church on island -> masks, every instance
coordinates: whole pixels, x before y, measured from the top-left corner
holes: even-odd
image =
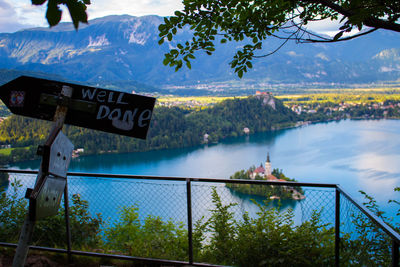
[[[266,161],[265,163],[265,167],[262,166],[262,164],[253,171],[250,174],[250,178],[253,180],[255,180],[257,176],[261,177],[268,181],[273,181],[286,182],[286,180],[280,179],[279,179],[272,174],[272,169],[269,154],[268,152]]]
[[[281,182],[296,181],[290,179],[286,180],[278,178],[274,175],[272,173],[272,168],[269,154],[268,152],[267,157],[265,164],[265,168],[261,163],[260,166],[256,168],[252,171],[250,171],[249,176],[251,180],[262,179],[269,181]],[[302,191],[297,188],[290,186],[282,186],[283,191],[287,192],[290,194],[290,198],[294,200],[300,200],[305,199],[305,197]],[[269,197],[271,198],[269,199],[279,199],[282,198],[278,195],[273,195]],[[275,186],[271,185],[272,189]]]

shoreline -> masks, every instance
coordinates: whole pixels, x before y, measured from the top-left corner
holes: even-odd
[[[149,149],[138,151],[121,152],[116,150],[101,151],[97,153],[84,152],[80,154],[72,159],[73,161],[78,160],[83,157],[90,156],[102,155],[106,155],[127,154],[134,153],[153,152],[169,150],[190,149],[194,150],[200,147],[210,146],[217,145],[226,141],[233,138],[239,138],[248,137],[257,134],[272,132],[277,132],[275,131],[294,129],[307,126],[314,124],[324,123],[337,122],[348,120],[353,120],[357,121],[361,120],[364,121],[395,120],[400,120],[400,118],[358,118],[350,118],[332,119],[320,121],[298,121],[292,125],[284,126],[272,126],[270,130],[251,133],[252,134],[246,134],[240,135],[236,137],[226,137],[216,142],[208,143],[201,143],[197,145],[193,146],[181,147],[176,147],[157,149]],[[4,164],[4,167],[9,167],[13,164],[27,163],[35,161],[40,160],[40,158],[36,158],[36,159],[8,162]]]

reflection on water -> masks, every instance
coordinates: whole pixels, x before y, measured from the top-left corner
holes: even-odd
[[[245,202],[250,202],[254,203],[254,202],[260,205],[265,205],[268,207],[274,208],[278,208],[282,210],[288,209],[289,208],[294,209],[299,201],[288,199],[279,200],[277,199],[271,200],[261,196],[245,194],[234,190],[229,188],[230,193],[234,196],[238,197],[240,199]]]

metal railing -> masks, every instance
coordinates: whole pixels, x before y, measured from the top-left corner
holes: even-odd
[[[329,249],[331,240],[333,249],[327,257],[332,257],[332,265],[338,266],[344,262],[368,264],[367,261],[386,262],[389,256],[391,266],[399,266],[399,255],[400,235],[380,218],[356,201],[338,185],[334,184],[284,182],[277,182],[261,180],[242,180],[125,175],[87,173],[68,173],[68,184],[64,195],[65,229],[64,248],[41,246],[39,241],[30,249],[69,254],[67,256],[78,255],[100,257],[155,264],[206,266],[215,266],[224,262],[205,262],[207,257],[203,257],[199,254],[198,229],[199,222],[206,222],[205,233],[202,242],[207,246],[215,233],[210,232],[210,223],[215,222],[215,213],[218,208],[215,203],[215,195],[220,196],[220,203],[232,212],[230,220],[240,223],[247,218],[258,218],[261,208],[275,209],[279,205],[281,210],[290,210],[293,214],[294,225],[298,226],[310,221],[317,212],[319,221],[316,226],[328,233],[332,229],[332,234],[325,245]],[[78,240],[73,240],[77,230],[72,227],[70,200],[75,194],[88,201],[88,212],[92,215],[100,212],[106,226],[101,229],[103,242],[107,242],[107,234],[121,223],[121,210],[128,207],[135,207],[140,209],[137,214],[138,225],[146,225],[149,221],[171,226],[175,225],[179,229],[185,229],[185,244],[181,244],[179,240],[175,240],[183,250],[185,255],[177,253],[172,256],[156,256],[130,255],[138,252],[133,250],[121,252],[113,250],[105,251],[100,248],[84,249],[92,251],[82,251],[82,247],[74,247]],[[264,203],[264,198],[235,191],[225,185],[236,185],[234,184],[255,188],[302,188],[305,199],[301,200],[275,201]],[[26,189],[33,185],[37,172],[20,170],[0,169],[1,172],[9,174],[11,180],[18,179],[22,185],[15,194],[22,199]],[[15,243],[0,239],[0,246],[16,247]],[[7,194],[12,194],[9,187]],[[351,253],[346,252],[351,249]]]

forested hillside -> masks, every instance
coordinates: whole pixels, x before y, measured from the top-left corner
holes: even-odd
[[[74,144],[76,148],[83,147],[87,154],[107,152],[129,152],[184,147],[199,145],[205,142],[217,142],[223,138],[244,135],[244,128],[248,128],[251,133],[266,131],[273,127],[282,127],[290,125],[297,120],[297,115],[284,106],[280,100],[274,99],[269,96],[253,97],[242,99],[236,99],[226,100],[212,107],[196,110],[174,107],[159,107],[155,108],[147,140],[141,140],[70,126],[65,127],[64,131]],[[9,156],[2,155],[2,163],[31,159],[35,156],[37,145],[43,143],[49,132],[50,123],[38,120],[25,118],[13,115],[0,125],[0,144],[11,144],[12,148],[20,147],[20,149],[14,149]],[[268,103],[264,100],[272,100],[274,104]],[[203,137],[207,134],[208,138]]]

